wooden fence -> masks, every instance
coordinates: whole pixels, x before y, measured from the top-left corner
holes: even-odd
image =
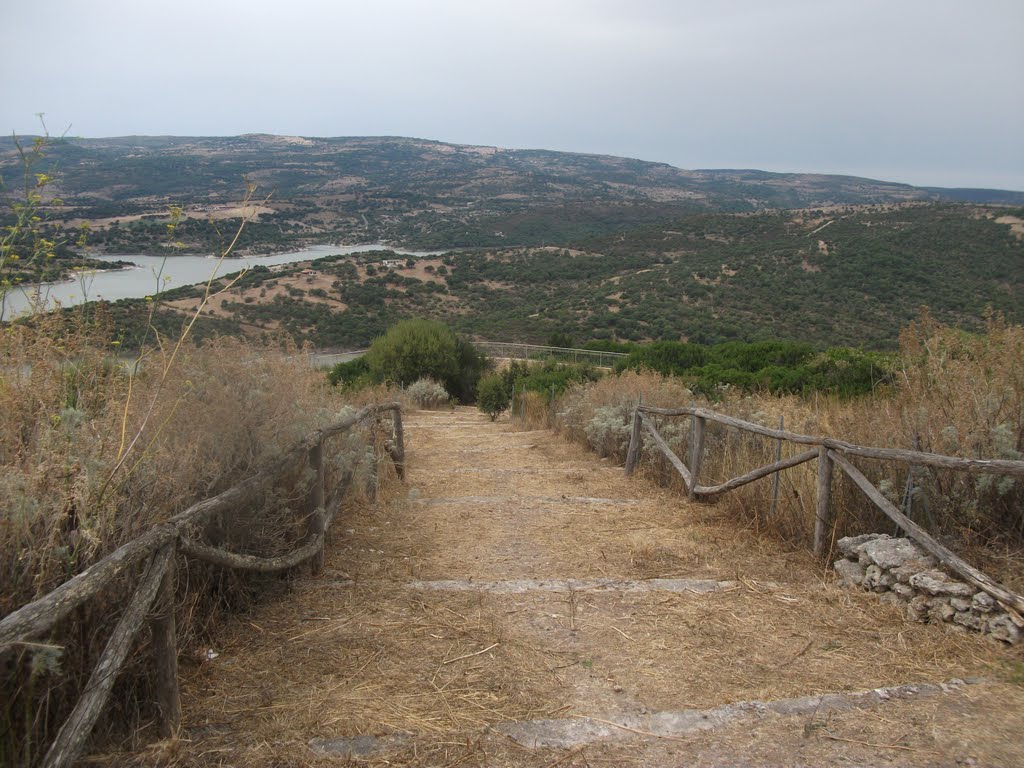
[[[393,435],[384,443],[400,477],[404,477],[404,443],[400,404],[396,403],[368,406],[338,423],[314,431],[268,469],[211,498],[199,502],[123,546],[41,598],[9,614],[0,623],[0,649],[22,643],[46,631],[134,565],[146,562],[135,591],[110,637],[74,710],[60,729],[41,764],[47,768],[71,765],[82,751],[93,728],[107,702],[114,683],[151,608],[157,606],[150,620],[156,695],[162,733],[169,736],[178,729],[181,714],[177,668],[177,640],[173,606],[175,590],[174,562],[176,552],[224,567],[261,572],[283,571],[310,560],[315,573],[322,568],[325,537],[351,476],[342,478],[327,496],[325,486],[324,448],[326,439],[342,433],[372,417],[390,412]],[[278,480],[283,471],[305,457],[315,474],[310,494],[306,537],[288,554],[267,558],[229,552],[187,537],[186,528],[205,521],[213,514],[235,508]]]
[[[820,556],[824,554],[832,523],[831,504],[831,488],[833,468],[838,466],[868,498],[916,542],[961,577],[1019,614],[1024,612],[1024,598],[999,584],[943,546],[902,512],[851,463],[850,456],[872,459],[896,461],[912,466],[923,466],[969,472],[1024,477],[1024,461],[968,459],[908,450],[859,446],[830,438],[804,435],[765,427],[697,407],[669,409],[640,406],[635,411],[625,471],[632,475],[638,462],[642,443],[642,432],[646,431],[657,448],[681,476],[690,498],[702,499],[711,498],[772,474],[817,459],[816,514],[814,536],[814,553]],[[704,432],[708,421],[777,440],[811,447],[804,452],[759,468],[715,486],[700,486],[699,477],[704,450]],[[671,417],[689,416],[691,420],[688,463],[684,463],[671,449],[651,419],[652,415]]]

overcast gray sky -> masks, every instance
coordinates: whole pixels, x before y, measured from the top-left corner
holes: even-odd
[[[45,112],[50,131],[90,137],[135,134],[224,135],[259,132],[313,136],[400,135],[462,143],[603,153],[667,162],[683,168],[757,168],[780,171],[846,173],[925,185],[997,187],[1024,190],[1024,0],[655,0],[272,0],[53,0],[37,3],[2,0],[0,4],[0,130],[38,133],[35,112]]]

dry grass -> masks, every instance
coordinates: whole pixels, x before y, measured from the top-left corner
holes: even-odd
[[[217,494],[276,458],[315,427],[335,420],[344,405],[328,388],[323,374],[296,364],[293,349],[261,347],[224,338],[199,348],[185,342],[177,351],[166,341],[153,347],[138,367],[117,359],[104,318],[54,315],[37,318],[33,326],[11,325],[0,336],[0,474],[0,613],[5,614],[44,594],[126,542],[198,500]],[[27,646],[7,656],[0,680],[0,763],[27,762],[72,706],[135,580],[129,573],[41,640],[45,647]],[[298,466],[273,491],[246,508],[214,519],[202,535],[239,551],[270,555],[286,551],[305,531],[305,502],[309,476]],[[179,575],[178,624],[180,640],[186,648],[204,640],[217,616],[246,605],[265,579],[249,578],[184,561]],[[112,722],[116,731],[141,725],[150,714],[144,655],[133,663],[115,690]],[[330,471],[333,477],[362,460],[368,435],[339,438]]]

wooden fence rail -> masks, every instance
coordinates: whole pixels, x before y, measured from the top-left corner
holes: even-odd
[[[635,410],[625,469],[627,475],[633,473],[638,462],[642,445],[642,433],[646,431],[653,443],[680,475],[690,498],[710,498],[775,473],[816,459],[818,463],[814,543],[815,555],[823,555],[833,521],[831,513],[831,484],[834,467],[838,466],[871,501],[915,541],[947,567],[1015,612],[1024,614],[1024,597],[999,584],[943,546],[890,502],[849,460],[850,456],[881,460],[891,460],[914,466],[925,466],[969,472],[1024,477],[1024,461],[968,459],[909,450],[865,447],[826,437],[812,436],[768,428],[698,407],[669,409],[639,406]],[[704,486],[699,483],[705,428],[708,420],[742,431],[813,448],[792,457],[779,460],[714,486]],[[689,465],[685,464],[671,449],[651,419],[652,415],[671,417],[689,416],[691,420]]]
[[[325,538],[340,500],[352,477],[349,472],[325,498],[324,441],[371,418],[390,413],[393,433],[383,446],[394,463],[399,477],[404,478],[405,453],[401,408],[397,402],[368,406],[341,421],[313,432],[270,467],[214,497],[201,501],[121,547],[43,597],[9,614],[0,623],[0,650],[26,641],[48,630],[130,568],[147,559],[147,564],[131,599],[111,635],[74,710],[62,726],[40,765],[50,768],[72,765],[81,753],[108,700],[115,681],[146,618],[151,615],[156,691],[161,731],[168,736],[178,729],[181,712],[177,672],[177,647],[173,606],[175,554],[179,553],[224,567],[265,572],[285,570],[310,560],[316,572],[322,567]],[[277,481],[285,469],[304,457],[316,474],[309,495],[309,522],[305,538],[288,554],[265,558],[230,552],[186,537],[185,528],[207,520],[211,514],[235,507]]]

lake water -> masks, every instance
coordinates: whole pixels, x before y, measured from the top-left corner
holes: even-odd
[[[350,246],[317,245],[303,250],[266,256],[227,258],[219,265],[214,257],[123,255],[98,256],[97,260],[111,262],[124,261],[136,264],[131,269],[85,272],[69,281],[28,286],[12,290],[4,299],[2,318],[7,319],[26,312],[33,303],[36,289],[48,308],[52,308],[57,302],[64,307],[102,299],[113,301],[126,298],[139,298],[154,294],[158,289],[165,290],[207,281],[216,269],[218,276],[257,266],[270,266],[311,260],[337,254],[350,254],[385,249],[407,256],[424,256],[437,255],[444,252],[409,251],[378,244],[365,244]]]

